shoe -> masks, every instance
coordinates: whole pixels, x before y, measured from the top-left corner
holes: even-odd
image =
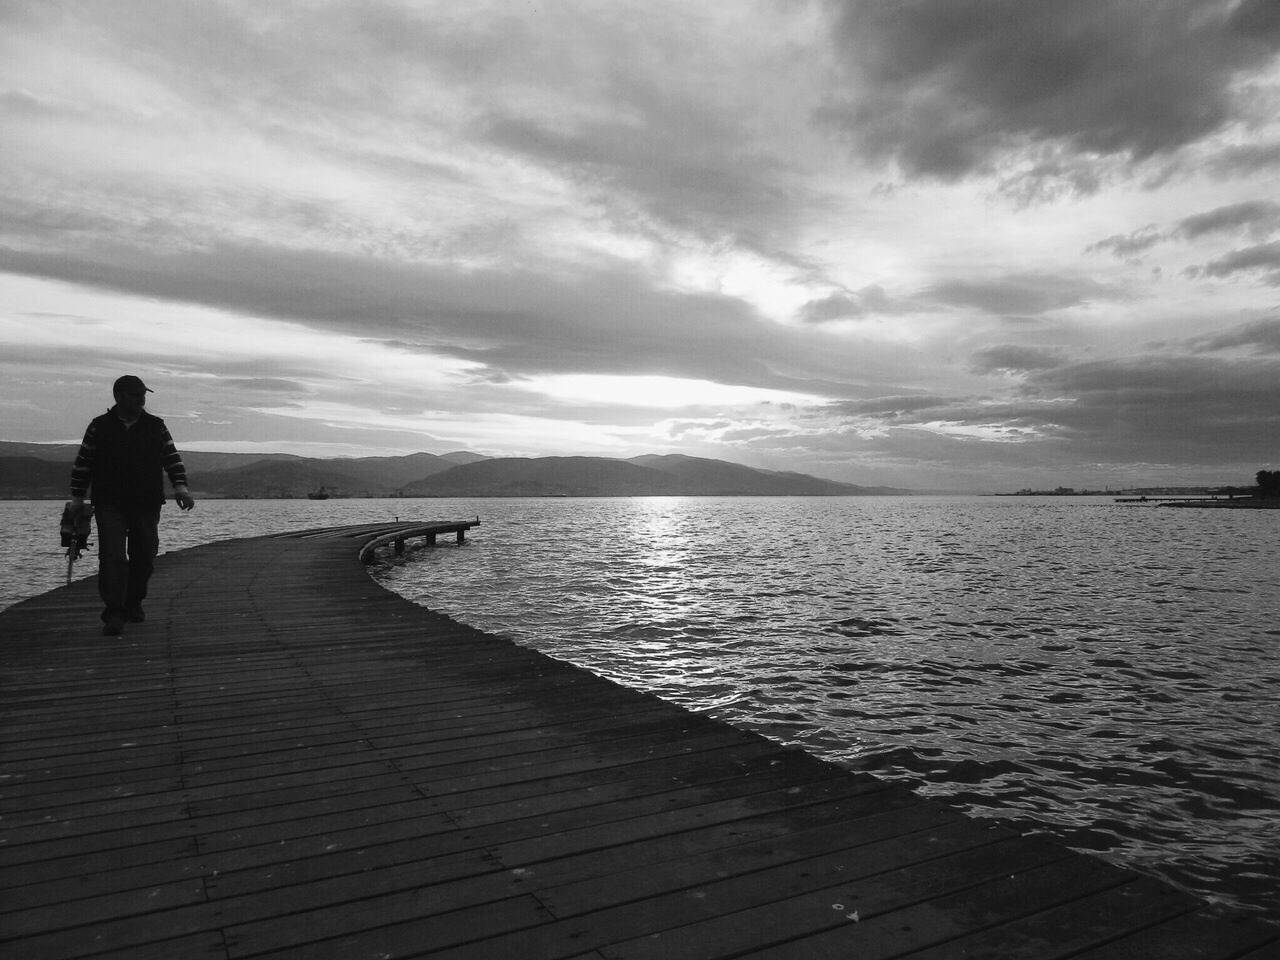
[[[122,634],[125,621],[124,615],[114,614],[104,619],[104,624],[102,629],[103,635],[110,636],[117,636]]]
[[[137,605],[129,608],[126,613],[127,620],[131,623],[139,623],[145,621],[146,617],[145,612],[141,606]]]

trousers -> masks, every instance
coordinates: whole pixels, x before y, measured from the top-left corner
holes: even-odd
[[[159,504],[125,505],[95,505],[99,557],[98,590],[104,606],[102,619],[124,615],[130,610],[139,608],[146,595],[159,545],[158,527],[161,509]]]

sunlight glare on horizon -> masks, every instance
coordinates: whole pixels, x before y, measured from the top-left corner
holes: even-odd
[[[559,400],[649,408],[674,409],[690,407],[738,406],[760,404],[794,404],[815,402],[815,396],[792,392],[691,379],[663,376],[557,375],[532,378],[526,387]]]

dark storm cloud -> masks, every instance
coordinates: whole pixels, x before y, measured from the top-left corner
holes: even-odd
[[[1188,274],[1194,277],[1226,278],[1239,273],[1262,272],[1261,281],[1272,286],[1280,286],[1280,240],[1233,251],[1200,267],[1189,270]]]
[[[1224,128],[1246,111],[1248,93],[1235,86],[1239,76],[1264,67],[1280,49],[1280,20],[1274,0],[1165,0],[1153,3],[1105,0],[1083,3],[1058,0],[847,0],[836,5],[835,36],[850,75],[850,98],[827,109],[825,118],[844,127],[861,152],[874,159],[894,158],[904,173],[953,180],[992,170],[997,161],[1031,145],[1057,145],[1074,154],[1139,159],[1173,151]]]
[[[1033,273],[1020,273],[983,281],[954,279],[935,284],[921,293],[923,299],[950,306],[975,308],[994,315],[1034,315],[1075,306],[1094,301],[1123,299],[1123,292],[1117,288],[1083,277]]]
[[[1161,231],[1151,224],[1127,234],[1114,235],[1086,247],[1084,252],[1109,252],[1122,259],[1132,259],[1145,252],[1160,242],[1172,240],[1192,241],[1207,236],[1219,234],[1235,235],[1246,234],[1256,240],[1264,239],[1280,229],[1280,204],[1265,200],[1255,200],[1226,205],[1183,218],[1167,231]]]
[[[1220,207],[1202,214],[1194,215],[1181,220],[1173,232],[1175,236],[1191,239],[1210,233],[1233,233],[1246,232],[1258,239],[1269,235],[1280,227],[1280,204],[1269,201],[1251,201]]]
[[[1242,326],[1213,347],[1260,342],[1270,347],[1271,357],[1234,358],[1187,354],[1059,364],[1026,370],[1018,390],[1004,397],[920,395],[833,402],[806,411],[814,422],[826,422],[827,428],[801,435],[785,429],[771,432],[767,443],[776,448],[802,447],[819,452],[851,446],[889,456],[917,456],[956,470],[1080,463],[1115,464],[1137,463],[1246,465],[1272,446],[1280,427],[1280,321]],[[1049,357],[1028,355],[1023,362],[1048,364]]]
[[[1208,170],[1221,177],[1248,176],[1273,168],[1280,167],[1280,142],[1270,143],[1236,145],[1224,150],[1208,162]]]
[[[1062,356],[1058,351],[1012,344],[993,345],[977,351],[971,357],[971,369],[979,373],[1023,373],[1034,370],[1051,369],[1062,364]]]
[[[872,285],[857,291],[838,291],[826,297],[811,301],[803,306],[799,312],[799,318],[806,323],[820,323],[837,320],[855,319],[873,314],[893,313],[896,307],[891,303],[884,290],[879,285]]]
[[[1280,355],[1280,319],[1269,318],[1252,322],[1218,334],[1196,338],[1191,341],[1191,346],[1198,351],[1207,352],[1226,350],[1243,347],[1252,348],[1255,353]]]
[[[1177,455],[1181,462],[1234,462],[1264,447],[1280,432],[1280,360],[1257,358],[1242,360],[1204,356],[1172,356],[1125,359],[1068,366],[1036,375],[1028,385],[1028,398],[1071,397],[1072,403],[1040,412],[1039,417],[1064,429],[1085,457],[1093,453],[1100,459],[1159,460]],[[1023,414],[1037,417],[1036,409],[1030,406]]]
[[[689,103],[676,111],[668,98],[661,110],[653,93],[632,104],[633,109],[619,111],[625,119],[592,121],[567,131],[523,117],[492,115],[485,126],[485,136],[500,150],[530,158],[569,177],[601,201],[610,198],[610,215],[630,220],[630,228],[641,228],[620,198],[662,224],[714,240],[730,237],[743,246],[778,256],[784,255],[769,237],[788,233],[803,208],[799,198],[781,189],[784,171],[776,161],[751,155],[741,135],[727,127],[724,120]]]
[[[1147,226],[1125,235],[1117,234],[1085,247],[1086,252],[1108,252],[1123,259],[1133,258],[1165,239],[1164,235],[1153,226]]]

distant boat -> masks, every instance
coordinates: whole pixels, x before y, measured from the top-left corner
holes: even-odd
[[[318,490],[307,493],[308,498],[314,500],[325,500],[330,498],[330,495],[326,488],[323,486]]]

